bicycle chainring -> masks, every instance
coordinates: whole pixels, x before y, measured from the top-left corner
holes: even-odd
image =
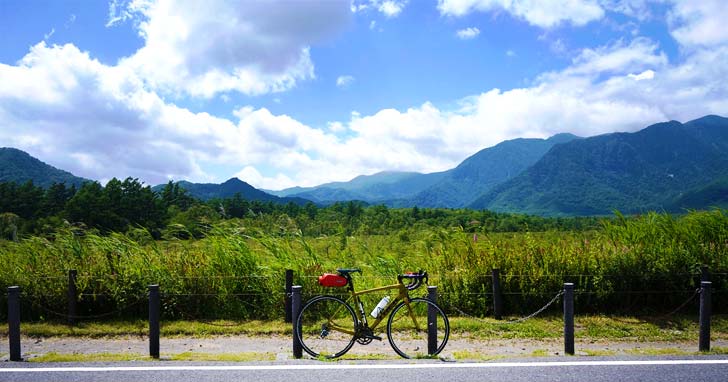
[[[373,340],[373,336],[374,338],[373,332],[370,328],[366,327],[362,327],[357,331],[356,340],[359,344],[363,345],[367,345],[371,343]]]

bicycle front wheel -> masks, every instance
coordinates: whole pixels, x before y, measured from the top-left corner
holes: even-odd
[[[387,325],[387,333],[390,344],[397,354],[405,358],[421,358],[435,356],[443,350],[448,340],[450,328],[448,318],[439,306],[430,300],[422,298],[415,298],[410,300],[409,304],[402,302],[397,305],[390,315]]]
[[[318,296],[306,303],[303,307],[297,319],[297,323],[299,330],[298,336],[303,349],[309,354],[314,357],[336,358],[344,354],[353,346],[355,339],[355,331],[356,321],[354,312],[350,305],[335,296]]]

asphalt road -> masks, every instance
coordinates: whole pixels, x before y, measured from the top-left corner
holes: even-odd
[[[428,360],[420,360],[408,363],[373,361],[352,363],[305,361],[278,363],[234,363],[140,362],[127,363],[44,364],[14,363],[7,362],[0,365],[0,381],[142,381],[165,382],[198,381],[277,381],[285,382],[302,381],[436,381],[440,382],[459,381],[596,381],[614,382],[621,381],[728,381],[728,356],[701,356],[692,358],[640,358],[594,357],[544,358],[525,360],[478,363],[452,363]]]

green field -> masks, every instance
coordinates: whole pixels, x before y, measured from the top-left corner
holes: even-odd
[[[702,263],[712,271],[715,309],[725,306],[728,263],[728,216],[725,211],[717,210],[676,215],[650,213],[636,217],[605,219],[598,228],[584,231],[504,232],[468,232],[460,227],[419,226],[386,234],[303,235],[290,218],[276,230],[262,230],[254,219],[231,219],[214,224],[201,239],[179,240],[154,240],[141,229],[103,235],[63,228],[52,234],[0,242],[0,284],[23,287],[23,314],[29,319],[51,319],[65,311],[68,269],[78,270],[79,314],[115,317],[145,317],[147,285],[159,284],[163,294],[163,314],[170,319],[276,319],[283,315],[284,271],[294,269],[295,283],[303,285],[305,296],[326,291],[316,285],[316,276],[340,267],[362,267],[363,275],[354,277],[358,288],[394,283],[396,274],[425,268],[430,274],[430,284],[438,286],[442,304],[452,314],[456,309],[478,316],[489,316],[492,302],[491,268],[501,269],[506,313],[513,315],[529,313],[551,299],[567,280],[576,283],[577,292],[577,312],[642,314],[668,312],[693,295]],[[7,307],[2,300],[3,316]]]

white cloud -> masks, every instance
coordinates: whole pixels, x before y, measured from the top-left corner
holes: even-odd
[[[600,19],[604,16],[604,10],[595,1],[587,0],[571,0],[566,2],[557,0],[540,0],[536,1],[526,0],[438,0],[438,8],[441,14],[451,16],[463,16],[475,11],[484,12],[505,11],[516,17],[524,19],[530,24],[545,28],[550,28],[566,22],[579,26]]]
[[[688,47],[709,47],[728,43],[728,28],[726,28],[725,23],[728,18],[728,2],[721,0],[703,0],[699,1],[676,1],[670,13],[669,21],[672,28],[671,34],[682,45]]]
[[[49,46],[39,42],[16,66],[0,64],[0,127],[0,140],[11,146],[23,149],[55,166],[92,179],[134,176],[153,184],[162,182],[170,177],[210,180],[210,176],[203,172],[200,165],[205,161],[225,162],[227,155],[233,155],[238,159],[255,154],[254,148],[244,145],[230,149],[229,137],[241,135],[234,122],[210,116],[206,113],[194,113],[165,102],[156,94],[145,89],[143,82],[128,67],[104,65],[72,45]]]
[[[393,18],[398,16],[406,6],[409,0],[353,0],[350,6],[351,13],[355,13],[367,11],[373,9],[381,13],[388,18]]]
[[[476,27],[467,27],[469,28],[462,29],[457,31],[456,33],[457,37],[464,40],[467,39],[472,39],[476,37],[480,34],[480,30]]]
[[[386,0],[378,3],[377,9],[387,17],[389,18],[398,16],[402,11],[406,5],[408,1],[398,0]]]
[[[349,86],[354,83],[355,79],[353,76],[349,75],[342,75],[337,78],[336,82],[336,86],[341,88],[345,88]]]
[[[516,55],[515,51],[509,49],[509,50],[506,51],[506,56],[511,57],[515,57]]]
[[[661,66],[667,64],[667,58],[665,54],[657,51],[659,48],[657,44],[646,38],[638,38],[625,45],[621,40],[609,46],[604,46],[593,49],[589,48],[583,49],[572,61],[572,65],[563,71],[560,75],[597,74],[622,74],[639,70],[650,67]]]
[[[599,5],[609,11],[623,14],[641,21],[648,20],[653,16],[648,3],[655,0],[599,0]]]
[[[233,173],[256,186],[274,189],[297,185],[308,186],[383,170],[438,171],[454,167],[468,155],[506,139],[521,137],[545,137],[564,131],[586,136],[614,131],[634,131],[651,123],[672,119],[684,121],[707,114],[724,114],[728,107],[728,47],[721,38],[709,37],[710,46],[686,37],[679,40],[687,51],[675,62],[671,62],[655,41],[643,38],[616,41],[600,47],[579,50],[566,68],[542,74],[529,86],[511,89],[491,89],[463,98],[450,108],[427,102],[403,110],[385,109],[366,115],[353,111],[347,120],[331,122],[319,130],[284,114],[276,114],[265,108],[241,107],[228,119],[183,109],[160,96],[145,71],[125,62],[115,66],[104,65],[73,45],[50,46],[43,42],[36,45],[15,65],[0,64],[0,142],[25,150],[51,164],[92,179],[133,176],[155,185],[170,178],[221,182]],[[689,26],[699,31],[714,23],[709,15],[702,14],[703,19],[675,21],[673,33]],[[225,57],[206,57],[214,66],[185,61],[174,67],[199,67],[203,77],[210,74],[203,68],[224,66]],[[212,167],[230,169],[224,176],[209,172]],[[292,51],[307,52],[300,43]],[[224,99],[228,93],[210,90]],[[675,7],[676,16],[684,8]],[[220,79],[230,74],[219,72]],[[266,58],[256,58],[263,65]]]
[[[192,112],[169,103],[145,87],[145,83],[127,66],[105,66],[72,45],[57,46],[37,45],[16,65],[0,65],[0,127],[0,142],[26,150],[53,165],[93,179],[133,176],[155,185],[170,178],[221,182],[233,173],[256,186],[274,189],[298,185],[308,186],[383,170],[438,171],[451,168],[475,151],[515,137],[545,137],[564,131],[586,136],[614,131],[633,131],[654,122],[671,119],[686,120],[712,113],[725,114],[728,104],[728,47],[701,50],[672,66],[656,44],[644,38],[581,51],[566,69],[541,75],[532,86],[507,90],[493,89],[461,99],[456,107],[444,109],[428,102],[405,110],[384,109],[367,116],[353,111],[348,121],[331,122],[323,131],[264,108],[243,107],[235,111],[233,119]],[[204,171],[210,166],[229,168],[230,172],[220,176]]]
[[[187,2],[134,0],[120,11],[118,2],[111,3],[109,26],[133,17],[145,45],[132,56],[122,60],[121,65],[130,67],[142,77],[148,86],[165,92],[182,93],[210,98],[220,92],[234,91],[254,95],[288,90],[301,81],[314,78],[314,66],[310,58],[309,46],[339,31],[348,21],[351,14],[348,3],[342,1],[302,2],[277,1],[244,3],[230,2]]]
[[[637,74],[628,74],[628,78],[629,77],[637,81],[648,80],[654,79],[655,73],[653,70],[648,69],[641,73]]]
[[[112,27],[133,18],[133,11],[129,9],[131,1],[129,0],[110,0],[107,20],[106,27]]]
[[[268,189],[280,189],[282,185],[294,185],[294,181],[286,175],[278,174],[272,177],[267,177],[262,174],[253,166],[247,166],[233,176],[250,184],[255,185],[259,188]]]

